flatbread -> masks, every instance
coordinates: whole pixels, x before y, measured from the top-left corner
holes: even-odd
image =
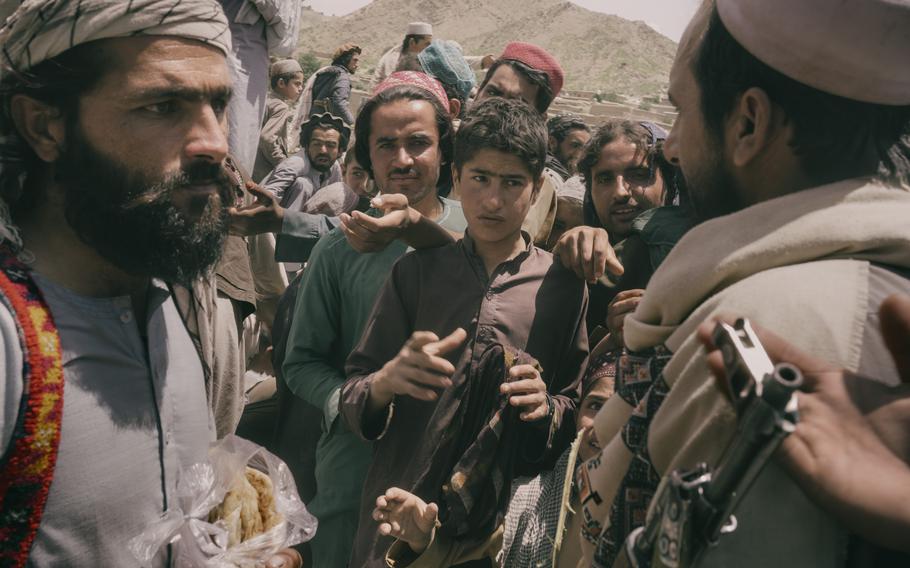
[[[258,504],[264,531],[268,531],[275,526],[280,523],[283,517],[276,510],[275,505],[273,484],[270,478],[265,474],[255,469],[247,467],[246,474],[247,479],[256,491],[258,496]]]
[[[245,475],[238,476],[225,496],[223,502],[212,510],[209,515],[209,522],[223,521],[228,531],[229,540],[228,544],[229,548],[263,533],[263,518],[259,511],[259,494]]]

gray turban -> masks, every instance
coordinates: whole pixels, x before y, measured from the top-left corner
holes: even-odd
[[[217,0],[26,0],[20,3],[12,0],[0,0],[0,15],[9,14],[0,30],[0,81],[15,73],[21,73],[78,45],[101,39],[129,37],[137,35],[172,36],[200,41],[220,49],[227,56],[232,50],[227,18]],[[24,183],[21,142],[9,122],[6,109],[0,109],[0,181],[5,191],[8,183]],[[0,241],[6,240],[17,246],[21,244],[15,229],[10,223],[6,204],[0,199]]]

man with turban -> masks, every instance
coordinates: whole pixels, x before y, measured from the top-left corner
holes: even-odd
[[[624,318],[624,345],[644,360],[617,366],[616,393],[595,419],[595,433],[604,452],[586,465],[581,476],[584,549],[588,565],[612,566],[631,531],[641,524],[662,479],[703,462],[715,467],[737,429],[736,413],[721,389],[716,388],[695,330],[718,313],[741,315],[777,332],[795,346],[848,371],[894,386],[901,382],[880,330],[877,313],[885,298],[910,286],[910,37],[910,3],[905,0],[847,0],[834,7],[824,0],[718,0],[706,3],[683,36],[670,74],[669,97],[680,113],[662,149],[667,159],[681,167],[699,224],[688,232],[654,274],[636,310]],[[699,566],[842,567],[852,561],[864,566],[908,566],[906,558],[895,564],[852,535],[825,511],[829,503],[809,499],[819,493],[803,491],[774,459],[761,472],[735,511],[737,528],[704,550]],[[870,477],[856,482],[876,485],[880,480]],[[815,427],[819,436],[837,430]],[[799,413],[814,411],[800,402]]]
[[[206,397],[207,367],[197,348],[203,340],[181,316],[175,296],[215,266],[226,234],[228,209],[236,200],[224,166],[228,150],[226,112],[232,81],[225,61],[231,41],[224,13],[214,0],[135,0],[129,3],[106,0],[29,0],[20,4],[0,29],[4,57],[0,66],[0,178],[2,250],[0,254],[0,449],[0,564],[7,566],[136,566],[127,543],[179,502],[175,487],[181,469],[204,458],[215,431]],[[170,564],[173,550],[164,546],[153,560],[155,567]],[[273,560],[299,566],[299,558],[288,553]]]

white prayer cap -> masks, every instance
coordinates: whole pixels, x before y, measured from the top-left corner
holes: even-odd
[[[406,32],[406,35],[431,36],[433,35],[432,25],[428,23],[422,22],[413,22],[408,24]]]
[[[733,37],[750,53],[767,65],[794,80],[819,90],[852,100],[883,105],[910,105],[910,0],[716,0],[720,18]]]

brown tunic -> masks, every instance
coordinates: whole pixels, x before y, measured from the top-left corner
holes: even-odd
[[[498,343],[525,351],[541,364],[543,377],[556,407],[552,420],[521,424],[525,442],[518,452],[516,475],[532,475],[551,466],[575,436],[575,412],[588,351],[585,321],[587,298],[585,284],[553,259],[552,255],[531,245],[515,258],[500,265],[488,279],[481,259],[475,253],[469,236],[443,248],[412,252],[399,260],[380,294],[360,342],[347,361],[347,376],[340,402],[342,416],[352,431],[369,440],[375,440],[374,458],[364,485],[360,522],[350,566],[385,566],[384,554],[393,540],[379,536],[371,514],[376,498],[392,486],[406,489],[429,501],[437,500],[446,473],[426,475],[433,465],[430,459],[449,423],[429,423],[437,404],[445,404],[445,392],[436,403],[397,396],[384,423],[363,422],[371,375],[395,356],[414,331],[433,331],[441,337],[462,326],[468,333],[467,349],[448,355],[457,370],[451,380],[457,385],[463,381],[488,346]]]

